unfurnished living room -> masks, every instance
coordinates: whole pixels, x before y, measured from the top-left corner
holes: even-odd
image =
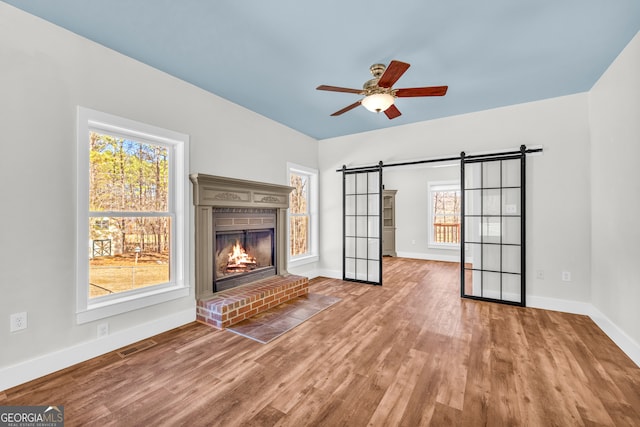
[[[153,1],[1,0],[0,5],[0,123],[2,128],[0,279],[0,425],[389,426],[640,426],[640,281],[637,274],[640,234],[640,4],[635,0],[438,2],[429,0],[322,2]]]

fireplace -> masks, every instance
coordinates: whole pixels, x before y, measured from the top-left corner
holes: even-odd
[[[276,275],[276,209],[257,209],[213,208],[213,291],[216,292],[232,288],[246,283]]]
[[[195,207],[195,259],[196,299],[204,301],[215,296],[218,292],[273,276],[288,276],[287,267],[287,211],[289,204],[289,194],[294,188],[287,186],[201,174],[191,174],[190,179],[193,184],[193,200]]]

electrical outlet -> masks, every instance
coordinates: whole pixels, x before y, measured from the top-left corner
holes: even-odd
[[[571,280],[571,272],[565,271],[563,271],[562,274],[562,281],[570,282]]]
[[[544,280],[544,271],[542,270],[537,270],[536,274],[536,278],[540,280]]]
[[[107,336],[109,333],[109,327],[108,323],[101,323],[97,325],[97,337],[99,338]]]
[[[14,332],[28,328],[27,327],[27,312],[23,312],[19,313],[15,313],[10,315],[10,332]]]

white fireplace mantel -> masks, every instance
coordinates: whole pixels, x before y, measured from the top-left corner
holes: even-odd
[[[214,295],[212,288],[213,280],[213,209],[218,207],[237,208],[267,208],[276,210],[276,274],[284,276],[288,274],[287,269],[287,210],[289,206],[289,195],[294,187],[238,179],[201,174],[191,174],[190,179],[193,184],[193,199],[195,207],[195,259],[196,299],[200,300],[208,298]]]

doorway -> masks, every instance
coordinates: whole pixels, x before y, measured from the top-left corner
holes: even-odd
[[[382,285],[382,223],[383,167],[420,166],[430,164],[458,163],[460,167],[460,187],[462,198],[460,229],[459,257],[450,261],[460,263],[460,297],[526,306],[525,259],[525,175],[527,154],[542,152],[542,148],[527,149],[523,144],[519,150],[485,154],[467,155],[463,152],[457,157],[437,158],[422,160],[362,167],[337,169],[343,174],[343,280]],[[418,240],[412,234],[410,244],[415,246]],[[404,256],[400,249],[397,256]]]

